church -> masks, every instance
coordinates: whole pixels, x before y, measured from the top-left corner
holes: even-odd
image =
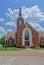
[[[5,44],[6,46],[10,46],[16,44],[16,47],[23,47],[21,48],[28,47],[39,47],[39,34],[32,26],[27,23],[24,24],[24,18],[22,17],[21,8],[19,11],[19,15],[17,19],[17,31],[15,33],[11,33],[10,37],[8,32],[8,35],[6,37],[6,41]],[[13,38],[12,36],[13,34]],[[7,37],[8,36],[8,39]]]

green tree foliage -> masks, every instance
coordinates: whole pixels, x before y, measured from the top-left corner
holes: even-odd
[[[5,43],[5,36],[3,36],[0,40],[0,44],[4,45]]]

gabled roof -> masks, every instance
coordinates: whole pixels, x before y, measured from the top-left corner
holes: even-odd
[[[6,39],[5,40],[9,39],[10,37],[15,38],[16,33],[14,32],[7,32]]]
[[[38,33],[32,26],[27,23],[25,23],[25,26],[28,26],[32,29],[37,33]]]

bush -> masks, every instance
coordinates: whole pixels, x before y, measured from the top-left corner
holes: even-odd
[[[44,43],[40,43],[39,47],[40,46],[42,48],[44,48]]]

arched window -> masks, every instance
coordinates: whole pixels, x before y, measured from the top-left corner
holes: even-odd
[[[25,40],[29,40],[29,31],[27,29],[25,32]]]

